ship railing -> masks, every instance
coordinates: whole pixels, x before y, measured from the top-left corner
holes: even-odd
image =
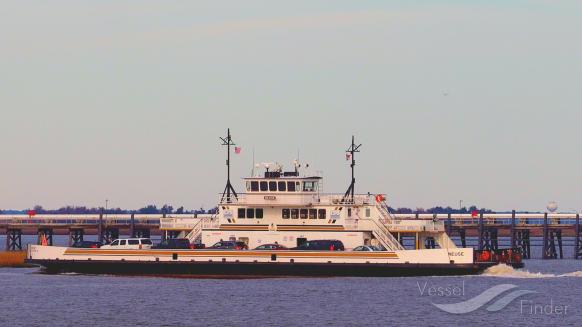
[[[194,225],[192,229],[186,236],[191,243],[200,243],[202,239],[202,231],[205,229],[217,229],[219,226],[219,221],[216,214],[212,216],[200,218],[198,222]]]
[[[345,194],[335,193],[321,193],[291,192],[258,192],[254,193],[237,193],[237,197],[231,194],[229,199],[219,193],[219,205],[234,204],[261,205],[277,204],[280,203],[300,205],[354,205],[359,206],[371,204],[369,194],[355,194],[353,198],[349,197],[345,197]]]
[[[372,219],[372,220],[376,228],[372,231],[378,239],[381,240],[383,246],[390,250],[404,250],[404,248],[394,237],[386,226],[380,222],[376,220]]]
[[[194,228],[203,218],[160,218],[159,222],[160,224],[160,229],[181,229],[186,230]]]
[[[404,224],[398,223],[384,225],[391,231],[406,232],[444,232],[444,225],[435,223],[424,224],[420,225]]]

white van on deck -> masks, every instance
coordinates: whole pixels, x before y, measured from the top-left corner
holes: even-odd
[[[101,249],[150,249],[152,246],[152,241],[148,238],[128,238],[124,239],[115,239],[112,243],[105,245],[101,246]]]

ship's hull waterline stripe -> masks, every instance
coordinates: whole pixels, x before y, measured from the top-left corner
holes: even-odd
[[[77,255],[98,256],[102,255],[109,256],[117,256],[121,255],[132,256],[170,256],[174,254],[187,257],[270,257],[273,253],[279,257],[318,258],[322,257],[329,258],[371,259],[395,259],[399,257],[395,252],[377,252],[361,253],[334,251],[324,252],[282,251],[273,252],[273,251],[198,251],[179,250],[169,251],[165,250],[161,251],[141,250],[104,250],[96,249],[94,250],[68,249],[63,253],[66,255]]]

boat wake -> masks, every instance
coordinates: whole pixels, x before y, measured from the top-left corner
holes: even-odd
[[[517,270],[510,266],[503,264],[498,265],[494,266],[487,269],[483,272],[482,276],[496,277],[511,278],[547,278],[570,277],[582,277],[582,271],[578,271],[562,274],[550,274],[538,272],[530,272],[526,270]]]

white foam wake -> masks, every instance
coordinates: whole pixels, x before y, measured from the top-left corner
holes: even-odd
[[[526,270],[517,270],[510,266],[504,264],[500,264],[489,268],[484,271],[483,276],[499,277],[510,278],[546,278],[569,277],[582,277],[582,271],[577,271],[558,275],[554,274],[549,274],[538,272],[534,273]]]

